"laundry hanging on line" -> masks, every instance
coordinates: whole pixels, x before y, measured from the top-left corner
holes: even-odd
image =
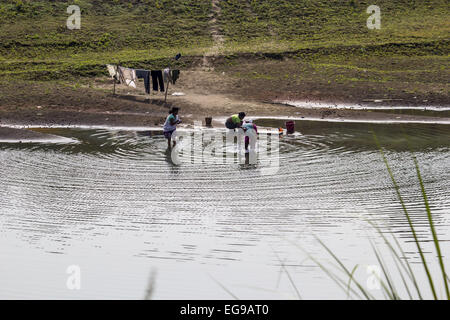
[[[153,89],[154,91],[158,91],[158,83],[159,85],[160,91],[163,92],[165,91],[164,87],[163,74],[161,70],[152,70],[151,73],[153,85]]]
[[[163,77],[164,83],[169,83],[175,84],[177,79],[178,79],[180,74],[180,70],[172,70],[169,68],[167,68],[163,70]]]
[[[175,84],[177,79],[179,78],[180,74],[180,70],[172,70],[172,83]]]
[[[164,83],[168,83],[173,81],[172,80],[171,72],[170,68],[165,68],[163,71],[163,79]]]
[[[157,91],[157,83],[155,83],[155,78],[159,83],[161,91],[164,91],[164,85],[170,83],[175,84],[177,79],[178,79],[180,74],[180,70],[172,70],[169,68],[165,68],[162,72],[159,70],[155,70],[154,69],[152,78],[154,82],[153,83],[153,90]],[[161,74],[162,73],[162,86],[161,83]]]
[[[110,64],[106,65],[107,67],[107,69],[112,79],[113,78],[117,75],[117,66],[113,65],[108,65]]]
[[[134,69],[128,68],[123,67],[119,66],[118,69],[120,72],[120,79],[122,83],[124,82],[125,84],[134,88],[136,88],[137,79],[136,75],[136,71]]]
[[[150,95],[150,80],[152,83],[153,91],[158,91],[165,92],[165,83],[171,83],[175,84],[180,74],[180,70],[170,70],[170,68],[165,68],[163,71],[159,70],[151,70],[126,68],[121,66],[111,65],[106,65],[109,75],[113,78],[119,81],[120,83],[125,84],[134,88],[137,88],[137,79],[143,79],[146,93]]]
[[[138,79],[144,79],[144,85],[146,93],[146,94],[150,94],[150,76],[151,72],[149,70],[137,69],[136,70],[136,75]]]

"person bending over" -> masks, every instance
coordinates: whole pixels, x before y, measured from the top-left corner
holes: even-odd
[[[239,114],[235,114],[228,118],[225,123],[226,128],[233,130],[237,128],[241,128],[243,123],[243,119],[244,119],[246,115],[244,112],[240,112]]]

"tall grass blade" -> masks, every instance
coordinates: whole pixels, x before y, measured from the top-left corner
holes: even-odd
[[[355,266],[352,271],[349,280],[347,287],[347,299],[349,298],[350,294],[350,288],[352,280],[353,280],[354,274],[358,267],[358,265],[355,265]]]
[[[284,263],[284,261],[281,261],[281,260],[277,254],[276,255],[281,265],[282,270],[283,269],[287,276],[291,284],[294,289],[299,300],[302,300],[302,298],[298,289],[293,280]]]
[[[144,300],[151,300],[151,298],[153,294],[155,289],[156,275],[156,269],[152,269],[150,275],[149,279],[145,293]]]
[[[428,218],[429,225],[432,233],[433,239],[438,257],[439,263],[441,270],[444,282],[445,289],[446,295],[448,300],[450,300],[450,295],[448,282],[446,281],[447,275],[446,273],[442,255],[436,230],[435,229],[429,204],[428,200],[421,175],[419,167],[418,162],[415,156],[413,156],[414,161],[419,182]]]
[[[413,284],[416,290],[419,299],[423,300],[416,278],[407,258],[405,253],[395,236],[392,235],[392,237],[401,254],[401,257],[398,253],[382,232],[378,225],[371,221],[368,222],[376,229],[378,233],[382,238],[390,250],[395,259],[394,260],[397,266],[397,261],[408,276]],[[399,271],[403,280],[403,272]],[[411,296],[408,286],[407,290],[409,295]],[[404,279],[405,287],[407,285]]]
[[[413,152],[411,146],[410,142],[403,128],[402,128],[405,139],[407,141],[408,147],[412,155],[413,160],[415,165],[416,171],[421,189],[422,196],[424,200],[425,207],[430,228],[437,253],[438,257],[439,263],[443,277],[447,300],[450,300],[449,286],[446,280],[448,277],[446,273],[442,255],[436,231],[432,217],[431,210],[429,204],[427,195],[425,190],[424,185],[419,166],[418,161]]]
[[[347,290],[355,295],[358,299],[362,299],[363,298],[360,293],[355,290],[351,287],[346,287],[347,283],[332,272],[317,260],[313,257],[310,254],[310,259],[318,265],[339,287],[345,292],[347,292]],[[365,294],[365,298],[369,300],[374,298],[369,294],[367,294],[367,297]]]
[[[371,246],[374,252],[378,262],[379,263],[382,270],[387,283],[389,287],[389,290],[384,284],[383,287],[386,292],[392,300],[398,300],[398,296],[397,294],[392,280],[383,260],[371,240],[370,242]]]
[[[333,258],[345,272],[347,275],[351,277],[351,273],[340,260],[321,240],[317,238],[316,237],[317,240]],[[360,285],[358,281],[354,280],[354,282],[363,295],[367,298],[365,299],[369,299],[369,295],[362,285]]]
[[[426,273],[432,294],[435,300],[438,300],[433,280],[430,272],[424,255],[421,247],[414,227],[411,219],[407,210],[406,206],[400,193],[399,187],[395,179],[392,171],[390,167],[387,159],[382,148],[374,131],[372,131],[375,142],[381,153],[383,160],[385,164],[394,186],[395,191],[403,209],[405,216],[406,217],[412,234],[420,256],[424,269]]]
[[[408,268],[410,277],[413,283],[417,293],[419,297],[419,299],[423,300],[423,299],[417,280],[406,255],[403,249],[397,239],[393,236],[394,241],[399,249],[402,255],[402,257],[405,262],[406,267]]]
[[[402,282],[405,288],[407,293],[410,300],[413,300],[413,298],[410,290],[399,264],[395,258],[395,254],[394,254],[391,252],[393,259],[393,260],[395,264],[399,274],[402,280]]]
[[[285,265],[285,260],[282,261],[280,257],[278,255],[276,251],[272,248],[272,250],[277,258],[281,266],[281,268],[286,274],[291,284],[294,289],[299,300],[302,300],[302,298],[299,291]]]
[[[316,259],[310,254],[297,244],[291,241],[290,241],[292,244],[298,248],[307,255],[309,259],[310,259],[322,269],[338,286],[345,292],[346,292],[346,287],[347,283],[332,272]],[[350,290],[357,298],[362,299],[362,296],[357,291],[350,287]],[[373,299],[373,296],[367,293],[366,292],[365,296],[367,300]]]
[[[220,282],[210,275],[209,275],[212,279],[215,282],[226,292],[236,300],[239,300],[239,298],[235,295],[226,287]]]

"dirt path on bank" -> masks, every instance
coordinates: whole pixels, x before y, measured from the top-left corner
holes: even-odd
[[[210,20],[209,21],[209,27],[211,36],[213,41],[213,45],[210,50],[205,53],[203,57],[202,67],[205,70],[209,69],[212,70],[214,69],[213,65],[211,62],[211,58],[218,55],[224,43],[224,37],[219,28],[218,19],[221,15],[220,0],[211,0],[211,12],[209,16]]]

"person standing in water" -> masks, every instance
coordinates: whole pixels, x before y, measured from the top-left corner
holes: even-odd
[[[256,136],[258,132],[257,127],[253,122],[253,120],[248,120],[243,124],[242,128],[243,128],[246,134],[245,135],[245,152],[248,153],[249,149],[250,139],[252,139],[252,145],[251,143],[252,149],[253,150],[254,150],[256,142]]]
[[[239,114],[235,114],[228,118],[225,123],[226,128],[233,130],[237,128],[241,128],[243,123],[243,119],[244,119],[246,115],[244,112],[240,112]]]
[[[164,124],[163,129],[164,134],[165,138],[168,140],[168,144],[169,150],[171,147],[171,142],[173,133],[176,131],[176,127],[181,121],[178,116],[179,108],[175,107],[173,107],[169,112],[169,114]],[[175,147],[177,141],[173,141],[173,147]]]

